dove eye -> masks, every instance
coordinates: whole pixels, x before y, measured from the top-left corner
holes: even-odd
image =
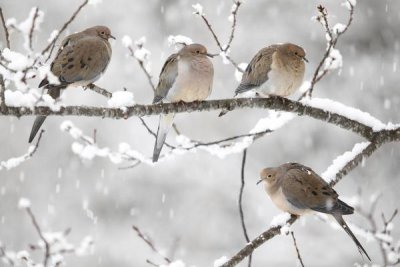
[[[200,52],[201,51],[197,50],[196,53],[199,54]]]
[[[103,31],[100,33],[104,35],[106,33]]]
[[[270,174],[266,177],[271,178],[273,176]]]

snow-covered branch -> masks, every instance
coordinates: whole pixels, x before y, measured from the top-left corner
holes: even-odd
[[[228,19],[232,22],[231,31],[228,41],[227,45],[222,45],[220,41],[211,24],[203,12],[203,8],[200,4],[192,5],[195,10],[194,14],[200,16],[206,25],[208,29],[212,35],[217,45],[220,50],[220,54],[223,59],[230,63],[240,72],[245,72],[232,58],[229,54],[230,50],[229,50],[234,37],[237,21],[237,16],[239,8],[242,4],[242,0],[235,0],[231,10],[231,14]]]
[[[347,31],[351,24],[353,20],[355,1],[350,0],[346,0],[345,5],[349,10],[349,17],[346,25],[338,23],[332,29],[329,25],[328,16],[328,11],[324,6],[320,5],[317,7],[318,13],[316,20],[322,24],[326,33],[327,44],[327,48],[322,58],[314,72],[313,77],[310,83],[310,87],[302,94],[301,98],[307,96],[311,97],[312,95],[315,84],[321,80],[329,71],[339,68],[342,64],[342,59],[341,55],[339,51],[335,49],[337,43],[340,37]]]
[[[329,101],[333,106],[324,108],[312,107],[320,102],[314,99],[306,104],[277,96],[271,96],[267,98],[246,98],[200,101],[188,103],[166,103],[151,105],[136,105],[124,108],[115,108],[76,106],[59,107],[59,109],[53,110],[48,107],[35,107],[31,109],[24,107],[12,107],[9,103],[5,111],[0,113],[0,115],[7,116],[14,116],[19,117],[29,115],[41,115],[100,117],[118,119],[124,119],[135,116],[144,116],[157,115],[163,113],[173,113],[196,112],[226,109],[230,110],[248,108],[256,108],[269,109],[294,113],[300,116],[308,116],[312,118],[333,124],[358,134],[369,140],[379,138],[380,142],[395,141],[400,140],[400,126],[391,123],[385,124],[365,112],[357,112],[357,109],[351,108],[347,111],[353,111],[347,115],[346,113],[340,114],[340,110],[335,107],[337,102]]]
[[[52,38],[50,43],[42,50],[41,54],[44,55],[49,49],[54,50],[52,49],[60,36],[75,19],[76,17],[79,13],[89,2],[89,0],[84,0],[84,1],[75,11],[72,15],[63,25],[60,30],[56,31],[56,33],[54,37]],[[48,56],[47,61],[51,56],[51,51]]]
[[[31,203],[29,199],[21,198],[18,204],[18,208],[27,212],[33,226],[39,237],[39,241],[35,244],[29,244],[28,250],[23,250],[16,252],[8,250],[0,241],[0,259],[3,259],[4,263],[10,266],[31,266],[54,267],[65,265],[65,260],[63,255],[68,254],[74,254],[77,256],[82,256],[91,253],[93,249],[93,241],[92,237],[88,236],[85,237],[78,246],[76,246],[68,242],[66,238],[72,230],[69,228],[61,232],[45,232],[41,227],[36,217],[31,208]],[[43,251],[43,257],[39,260],[35,260],[30,251]]]
[[[14,157],[7,160],[1,161],[0,162],[0,171],[4,170],[2,169],[9,170],[15,168],[24,162],[30,159],[36,152],[39,146],[44,130],[41,130],[41,131],[35,145],[33,145],[29,146],[28,151],[23,155],[18,157]]]
[[[360,203],[355,206],[356,211],[360,214],[367,220],[370,225],[370,229],[365,229],[365,227],[356,227],[365,235],[367,239],[373,240],[379,244],[379,246],[382,258],[382,266],[395,266],[400,263],[400,241],[396,241],[393,236],[394,220],[398,214],[398,210],[396,208],[388,219],[382,212],[381,217],[381,223],[376,217],[377,209],[377,205],[380,198],[381,194],[373,194],[370,198],[369,208],[364,208]],[[356,198],[357,199],[361,199],[361,190]]]

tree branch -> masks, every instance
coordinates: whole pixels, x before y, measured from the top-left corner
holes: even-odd
[[[125,109],[79,106],[75,106],[61,107],[58,111],[53,111],[48,107],[37,107],[30,109],[23,107],[8,107],[6,111],[0,113],[0,115],[7,116],[15,116],[19,117],[29,115],[37,115],[76,116],[99,117],[118,119],[122,118],[125,119],[134,116],[146,116],[171,113],[196,112],[226,109],[258,108],[269,109],[294,113],[300,116],[307,116],[336,125],[344,129],[352,131],[362,136],[368,140],[376,139],[377,142],[397,141],[400,140],[400,127],[392,129],[384,129],[378,132],[374,131],[372,127],[333,112],[328,111],[318,108],[309,106],[297,101],[290,100],[279,96],[271,96],[268,98],[246,98],[200,101],[186,103],[182,102],[174,103],[163,103],[152,105],[136,105]]]
[[[154,252],[161,256],[166,263],[170,263],[172,262],[169,258],[165,256],[161,253],[159,251],[149,239],[149,238],[145,236],[137,226],[133,225],[132,227],[135,232],[136,232],[140,239],[142,239],[151,249]]]
[[[112,97],[112,93],[92,83],[83,88],[88,89],[89,89],[97,93],[102,95],[107,98],[111,98]]]
[[[226,53],[228,50],[233,40],[236,26],[237,18],[237,13],[241,3],[240,1],[235,1],[235,7],[232,11],[233,20],[232,22],[231,33],[229,38],[228,43],[224,48],[221,44],[218,37],[212,27],[210,23],[203,13],[201,14],[197,12],[195,13],[198,15],[202,18],[213,37],[217,45],[221,52]],[[240,72],[244,72],[244,70],[240,68],[236,62],[228,55],[226,54],[225,56],[228,61]]]
[[[58,32],[57,34],[51,42],[42,50],[41,54],[43,55],[55,44],[59,37],[66,29],[75,18],[82,9],[88,4],[89,0],[85,0],[77,9],[66,23],[64,23],[64,24]],[[50,58],[50,53],[48,58]]]
[[[323,24],[326,33],[329,37],[328,46],[322,58],[314,72],[310,87],[301,95],[301,99],[308,95],[311,98],[315,84],[321,80],[329,71],[328,69],[321,70],[328,57],[330,56],[331,51],[335,48],[338,41],[342,34],[346,32],[350,26],[353,20],[354,11],[354,7],[351,2],[347,0],[350,7],[349,19],[344,29],[340,32],[333,33],[331,28],[329,27],[328,18],[327,19],[328,13],[326,8],[321,5],[317,7],[319,14],[317,20]]]
[[[28,214],[31,219],[32,223],[34,226],[41,240],[44,242],[45,246],[45,253],[43,261],[43,266],[46,267],[47,267],[48,261],[50,257],[50,245],[49,243],[44,236],[38,223],[35,217],[30,208],[31,207],[27,207],[26,210]]]
[[[7,112],[7,106],[5,100],[5,88],[4,79],[2,74],[0,74],[0,106],[0,113]]]
[[[33,48],[32,43],[33,35],[35,27],[36,21],[38,17],[39,13],[39,9],[40,8],[36,7],[34,15],[32,22],[32,23],[29,33],[29,42],[28,46],[31,51]]]
[[[4,32],[6,41],[6,45],[10,50],[10,43],[9,34],[5,21],[4,17],[1,6],[0,8],[0,17]]]
[[[304,264],[298,248],[297,244],[294,234],[294,232],[292,231],[290,232],[293,240],[294,246],[296,251],[297,257],[301,266],[302,267],[304,267]]]
[[[250,240],[247,231],[244,219],[244,215],[243,211],[242,202],[243,192],[245,184],[245,166],[247,154],[247,150],[246,148],[243,152],[241,168],[241,184],[238,201],[239,212],[241,223],[242,228],[246,242],[250,242]],[[248,263],[248,267],[252,266],[251,265],[252,259],[252,254],[249,255]]]

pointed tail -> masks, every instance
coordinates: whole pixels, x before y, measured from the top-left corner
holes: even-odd
[[[172,114],[161,114],[157,133],[153,154],[153,162],[157,162],[168,133],[173,123],[173,121],[175,114],[171,113]]]
[[[371,260],[369,256],[366,251],[361,244],[357,239],[344,220],[341,214],[335,213],[333,214],[332,214],[336,220],[346,232],[352,239],[356,245],[358,249],[360,254],[363,255],[363,254],[367,257],[370,262]]]
[[[218,117],[221,117],[227,114],[229,111],[228,109],[224,109],[219,113]]]
[[[45,121],[46,117],[47,116],[37,116],[32,127],[32,128],[29,139],[29,143],[31,143],[35,137],[44,121]]]

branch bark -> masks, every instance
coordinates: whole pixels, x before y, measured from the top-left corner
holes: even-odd
[[[6,24],[4,16],[2,10],[1,6],[0,9],[0,17],[4,32],[6,41],[7,48],[11,49],[10,48],[10,43],[9,34]]]
[[[225,109],[234,110],[232,109],[257,108],[270,109],[295,113],[300,116],[307,116],[336,125],[344,129],[349,130],[371,141],[375,138],[377,142],[400,141],[400,127],[392,129],[384,129],[378,132],[374,131],[371,127],[359,122],[333,112],[326,111],[322,109],[309,106],[297,101],[290,100],[279,96],[271,96],[268,98],[246,98],[199,101],[187,103],[182,102],[176,103],[164,103],[152,105],[135,105],[126,109],[98,107],[78,106],[72,106],[62,107],[57,111],[53,111],[48,107],[35,107],[33,110],[25,107],[8,107],[6,111],[1,111],[0,115],[7,116],[14,116],[19,117],[28,115],[65,116],[77,116],[98,117],[118,119],[136,116],[140,117],[160,114],[209,111]]]
[[[241,224],[245,239],[248,242],[250,242],[250,239],[248,235],[247,230],[245,223],[243,208],[242,204],[243,194],[245,183],[245,167],[247,154],[247,150],[246,148],[243,152],[241,168],[241,184],[238,201],[239,213],[241,221]],[[248,267],[251,267],[252,259],[252,254],[249,255],[248,263]]]

